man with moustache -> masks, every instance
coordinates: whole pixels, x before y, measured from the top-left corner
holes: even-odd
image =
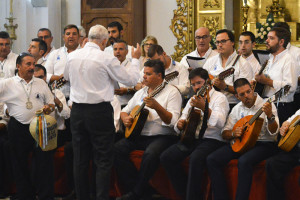
[[[41,39],[46,42],[47,46],[47,50],[43,56],[38,62],[40,63],[44,63],[45,64],[51,52],[55,50],[55,47],[53,46],[51,46],[52,40],[53,42],[53,37],[51,32],[50,29],[46,28],[42,28],[38,30],[37,37]]]
[[[210,43],[212,38],[208,29],[209,28],[203,27],[199,27],[195,32],[195,39],[196,47],[195,51],[192,52],[186,55],[181,59],[180,64],[184,65],[185,66],[190,70],[193,68],[190,68],[187,62],[187,56],[189,56],[203,58],[203,60],[201,60],[197,63],[199,63],[199,67],[203,67],[204,63],[210,58],[218,54],[218,52],[214,50],[210,47]]]
[[[107,28],[108,30],[109,35],[109,39],[108,44],[110,44],[110,46],[107,46],[104,51],[113,55],[113,45],[115,41],[122,38],[123,34],[123,27],[119,22],[115,21],[114,21],[110,23],[109,23]],[[126,56],[127,58],[131,58],[131,52],[132,46],[128,45],[128,52]]]
[[[46,51],[47,53],[47,45],[42,39],[38,38],[33,38],[28,49],[28,51],[35,59],[35,63],[38,64],[44,65],[44,61],[45,62],[42,58],[45,53]]]
[[[240,101],[234,96],[235,92],[233,85],[234,81],[240,78],[245,78],[249,81],[253,79],[254,75],[251,65],[245,60],[242,56],[238,58],[238,55],[234,48],[234,35],[231,31],[226,29],[223,29],[216,32],[216,43],[219,54],[207,60],[203,67],[205,69],[209,72],[208,73],[215,77],[219,75],[222,72],[232,67],[235,69],[234,74],[228,77],[224,80],[220,80],[219,78],[214,79],[213,82],[214,86],[221,90],[221,91],[227,98],[229,103],[230,109]],[[234,62],[236,64],[233,66]]]
[[[264,97],[269,97],[273,95],[277,91],[286,85],[290,85],[291,87],[287,95],[280,98],[279,102],[277,105],[279,120],[282,124],[286,119],[294,113],[293,106],[294,94],[297,86],[298,74],[296,68],[296,64],[294,60],[288,52],[286,48],[290,40],[291,35],[289,31],[283,28],[275,27],[268,33],[268,37],[266,41],[266,47],[270,54],[270,58],[266,67],[264,71],[261,75],[256,74],[255,79],[256,81],[265,85],[264,91],[262,95]]]
[[[239,38],[239,51],[243,57],[244,58],[249,62],[252,67],[253,72],[254,74],[258,73],[261,67],[261,66],[256,58],[253,53],[253,48],[256,46],[255,37],[253,33],[249,31],[244,31],[246,32],[242,32]]]
[[[39,147],[29,131],[29,124],[36,115],[35,112],[40,109],[43,109],[44,114],[49,114],[55,109],[53,100],[53,96],[50,91],[47,84],[43,80],[33,77],[35,64],[35,60],[31,54],[27,53],[23,53],[18,56],[16,63],[18,70],[18,74],[15,76],[4,80],[0,82],[0,101],[6,103],[9,111],[10,119],[8,126],[8,131],[9,147],[13,169],[17,192],[17,198],[21,200],[36,199],[36,194],[40,200],[54,200],[54,180],[53,157],[53,152],[49,151],[44,151]],[[30,152],[32,152],[34,175],[34,182],[32,182],[29,169],[28,168],[28,159]]]
[[[67,58],[68,54],[74,51],[79,48],[80,48],[79,41],[79,31],[76,25],[70,24],[71,25],[67,25],[64,29],[64,33],[63,38],[65,45],[62,47],[53,51],[49,56],[45,65],[45,67],[47,71],[47,83],[51,83],[56,80],[56,81],[63,77],[63,74],[67,60]],[[69,83],[64,84],[60,89],[63,93],[67,99],[69,98],[70,88]]]

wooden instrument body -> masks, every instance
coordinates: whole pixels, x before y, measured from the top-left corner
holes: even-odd
[[[278,144],[278,147],[287,152],[291,151],[298,142],[300,139],[300,117],[298,114],[292,121],[288,130],[288,131],[284,137],[282,137]]]
[[[248,115],[239,120],[234,126],[233,128],[233,132],[237,127],[242,127],[243,131],[243,133],[241,137],[240,138],[236,138],[232,140],[231,145],[233,151],[239,153],[243,153],[247,151],[255,146],[257,140],[262,128],[264,120],[261,118],[256,119],[252,124],[251,126],[249,123],[250,119],[254,116],[252,115]]]
[[[133,122],[130,128],[126,127],[125,134],[125,138],[132,139],[133,139],[140,135],[141,132],[146,122],[147,118],[149,114],[149,110],[144,108],[139,112],[138,111],[140,108],[140,106],[138,105],[134,107],[130,114],[130,115],[133,119]]]
[[[191,109],[189,113],[188,118],[187,117],[185,128],[181,135],[181,139],[182,143],[187,145],[191,145],[195,139],[195,133],[199,124],[199,123],[202,119],[202,115],[201,111],[196,109],[193,107],[191,107]]]
[[[265,88],[265,84],[260,83],[256,81],[255,86],[254,92],[258,93],[262,98],[262,96]],[[261,68],[258,74],[261,75],[263,72],[268,63],[268,61],[266,61]],[[267,76],[266,74],[265,76],[269,78],[268,74]]]

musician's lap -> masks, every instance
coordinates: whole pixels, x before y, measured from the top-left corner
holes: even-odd
[[[211,154],[207,157],[207,166],[210,176],[212,180],[212,186],[214,193],[216,199],[224,199],[224,197],[228,197],[227,189],[223,186],[227,184],[223,172],[223,168],[230,160],[234,159],[238,159],[238,186],[237,190],[236,199],[247,199],[249,195],[251,186],[252,178],[253,166],[273,155],[277,153],[277,147],[275,143],[271,142],[262,142],[258,141],[252,149],[245,153],[241,155],[233,151],[229,145],[220,148],[216,151]]]
[[[267,199],[270,200],[280,200],[284,199],[285,196],[284,191],[282,188],[283,183],[287,174],[296,166],[300,164],[299,162],[300,156],[300,150],[298,146],[296,145],[290,152],[286,152],[281,150],[278,154],[270,158],[266,161],[267,185]]]

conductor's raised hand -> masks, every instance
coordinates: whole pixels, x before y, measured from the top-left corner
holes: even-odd
[[[134,58],[139,59],[141,55],[141,48],[139,44],[137,42],[137,45],[136,50],[132,45],[132,52],[131,50],[132,58]]]

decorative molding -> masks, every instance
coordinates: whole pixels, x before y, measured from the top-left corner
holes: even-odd
[[[220,25],[220,18],[218,17],[214,17],[210,16],[210,17],[205,18],[207,17],[202,18],[204,19],[203,26],[208,28],[210,32],[211,35],[214,36],[216,35],[216,31],[219,29]]]
[[[174,47],[176,51],[173,55],[171,55],[174,60],[180,61],[184,55],[185,55],[192,51],[194,47],[194,41],[193,37],[194,33],[194,0],[176,0],[177,4],[177,10],[174,10],[174,16],[171,22],[170,28],[172,31],[177,40],[177,44]]]
[[[203,8],[207,8],[208,7],[212,8],[215,7],[220,8],[220,2],[217,0],[205,0],[203,6]]]

